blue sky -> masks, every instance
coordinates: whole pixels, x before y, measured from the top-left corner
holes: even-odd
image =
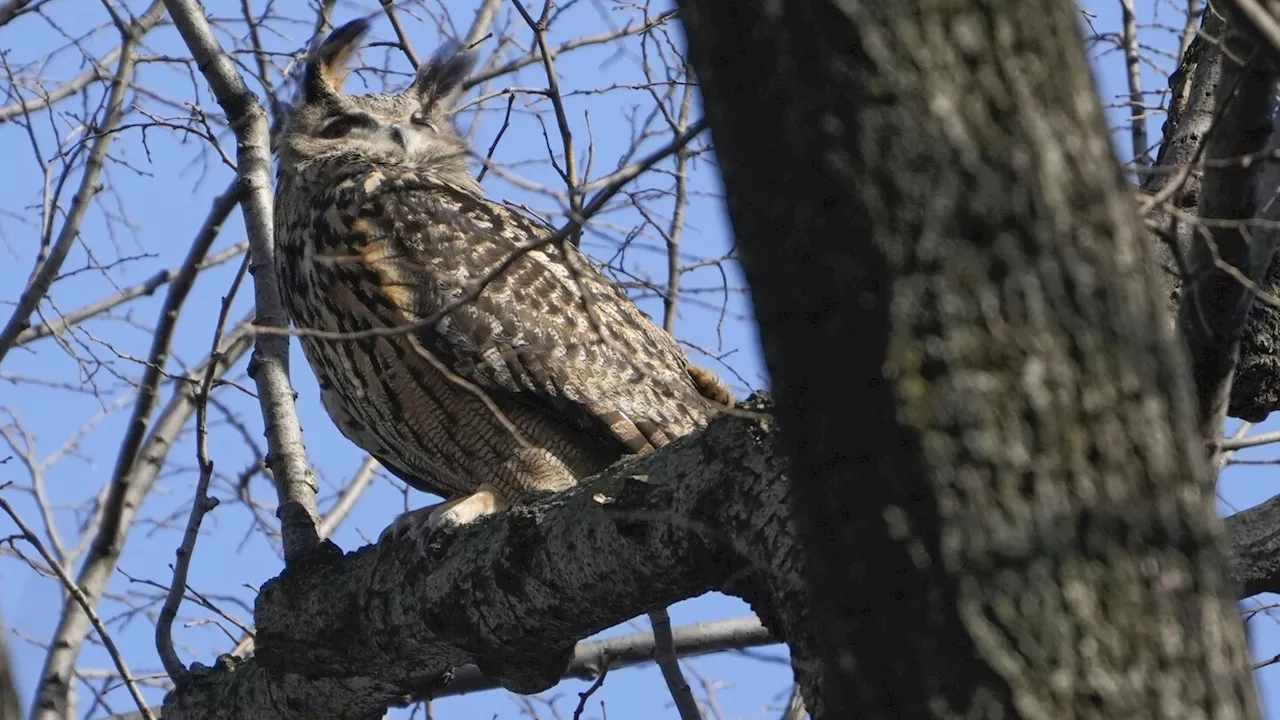
[[[53,300],[65,312],[179,263],[214,196],[224,188],[232,172],[215,161],[193,164],[198,142],[161,130],[122,133],[114,147],[107,182],[121,197],[103,196],[84,227],[85,244],[100,264],[123,260],[110,273],[84,272],[54,286]],[[12,407],[46,456],[128,390],[111,372],[137,375],[135,362],[123,356],[145,356],[155,318],[164,292],[129,304],[129,316],[91,322],[72,341],[78,355],[97,355],[104,363],[89,375],[49,339],[12,353],[0,370],[0,406]],[[215,396],[246,422],[244,435],[215,414],[210,444],[220,478],[212,491],[224,504],[207,518],[189,582],[201,592],[218,594],[226,610],[248,621],[254,588],[277,574],[282,564],[231,486],[263,443],[255,401],[231,388]],[[620,54],[613,45],[578,50],[557,60],[563,91],[613,87],[606,93],[569,96],[565,105],[583,164],[587,137],[594,141],[592,178],[609,173],[630,143],[634,117],[642,117],[654,103],[646,91],[632,87],[642,81],[640,48],[634,41]],[[675,334],[694,345],[728,355],[723,365],[691,351],[692,358],[722,373],[740,393],[767,385],[743,293],[722,291],[719,270],[709,267],[686,275],[684,287],[705,289],[684,303]],[[195,447],[189,434],[171,452],[168,466],[143,510],[144,522],[131,535],[120,568],[132,577],[166,584],[194,481]],[[22,222],[39,198],[40,181],[26,132],[11,122],[0,126],[6,168],[0,180],[0,288],[20,287],[34,258],[34,230]],[[690,661],[688,667],[728,687],[715,694],[724,718],[774,718],[790,684],[785,649],[779,645],[747,656],[729,654]],[[24,693],[33,688],[43,652],[24,639],[48,638],[61,602],[57,582],[39,578],[18,561],[0,557],[0,608],[5,624],[22,632],[9,640]],[[72,537],[81,518],[71,508],[93,496],[110,474],[128,405],[104,418],[78,444],[78,453],[52,466],[44,477],[62,535]],[[291,367],[309,455],[322,484],[322,510],[363,457],[331,424],[318,403],[315,381],[294,343]],[[690,261],[724,255],[730,244],[713,165],[695,159],[684,247]],[[543,131],[529,110],[541,112],[557,145],[548,104],[523,95],[495,156],[524,177],[555,187],[559,181],[547,163]],[[178,329],[171,372],[202,357],[236,262],[202,274]],[[651,668],[613,672],[594,700],[604,700],[611,720],[635,720],[674,716],[662,678]],[[372,540],[399,511],[435,501],[420,493],[401,494],[399,482],[381,476],[333,540],[348,551]],[[103,612],[136,675],[159,672],[148,618],[126,616],[126,597],[104,601]],[[182,660],[208,662],[233,643],[200,608],[186,603],[174,636]],[[158,95],[137,100],[149,112],[176,116],[157,97],[211,102],[201,79],[193,86],[184,69],[159,61],[140,66],[139,78]],[[16,66],[66,43],[47,23],[27,17],[0,30],[0,43]],[[553,42],[625,25],[632,15],[594,2],[574,6],[553,26]],[[1245,508],[1280,490],[1267,481],[1268,466],[1230,468],[1222,481],[1223,507]],[[503,692],[439,700],[435,717],[521,717],[519,706]],[[640,220],[635,210],[620,210],[599,218],[583,244],[596,258],[612,258],[623,235]],[[712,593],[671,608],[675,624],[739,616],[750,611],[743,602]],[[664,279],[665,248],[658,237],[641,236],[621,260],[630,274]],[[551,199],[519,188],[491,173],[484,181],[489,194],[551,212],[559,210]],[[79,34],[104,21],[100,6],[86,2],[82,14],[53,3],[49,11],[66,33]],[[502,122],[505,97],[486,103],[475,136],[475,146],[487,149]],[[1280,631],[1269,616],[1252,622],[1255,656],[1280,654]],[[1099,80],[1105,98],[1124,91],[1123,65],[1115,54],[1101,58]],[[420,57],[429,53],[438,36],[435,24],[401,15]],[[174,30],[165,27],[146,37],[148,55],[186,55]],[[103,396],[2,381],[15,376],[97,385]],[[1100,29],[1119,28],[1118,3],[1086,2]],[[35,133],[46,157],[66,128],[42,115]],[[81,71],[77,54],[65,51],[48,65],[47,75],[59,79]],[[567,681],[545,696],[562,696],[558,708],[568,717],[585,683]],[[292,50],[310,28],[281,25],[281,35],[266,38],[275,49]],[[495,86],[545,87],[546,79],[536,64]],[[227,223],[214,252],[244,240],[243,223],[238,211]],[[465,30],[477,2],[447,0],[456,31]],[[376,1],[342,5],[333,19],[340,23],[378,8]],[[117,43],[109,27],[82,42],[98,54]],[[270,517],[271,487],[260,475],[249,486]],[[110,663],[97,646],[86,646],[82,666],[105,669]],[[206,2],[216,17],[238,16],[239,2]],[[118,594],[146,589],[118,574],[111,587]],[[0,465],[0,480],[29,481],[19,467]],[[8,493],[31,520],[37,517],[27,494]],[[84,268],[90,256],[78,246],[64,269]],[[128,697],[118,688],[108,695],[116,712],[129,709]],[[251,308],[248,286],[237,296],[232,318]],[[373,27],[376,40],[393,38],[388,22],[380,18]],[[744,286],[734,267],[726,265],[730,289]],[[1267,697],[1275,669],[1258,673]],[[669,180],[655,175],[636,186],[666,186]],[[641,298],[640,306],[656,316],[661,303]],[[1147,88],[1166,87],[1150,67]],[[397,55],[390,66],[406,73],[409,65]],[[249,388],[242,361],[233,375]],[[376,63],[386,51],[374,49],[363,57]],[[515,36],[527,44],[530,32],[517,25]],[[667,214],[670,201],[655,201],[651,207]],[[1151,121],[1151,136],[1158,137],[1161,117]],[[1140,12],[1150,15],[1156,6],[1139,1]],[[650,151],[666,141],[658,137],[643,147]],[[81,711],[91,698],[80,688]],[[594,701],[586,716],[602,716]],[[358,77],[347,88],[363,92]],[[58,112],[78,112],[74,101]],[[624,625],[608,635],[634,631]],[[1173,18],[1171,5],[1158,11]]]

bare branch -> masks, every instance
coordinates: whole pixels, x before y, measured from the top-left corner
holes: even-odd
[[[318,526],[319,535],[323,539],[327,538],[341,525],[355,505],[357,501],[372,482],[381,466],[372,456],[366,456],[357,472],[341,493],[337,500],[327,513],[323,516]]]
[[[38,261],[26,288],[20,296],[16,307],[8,321],[0,331],[0,363],[17,341],[18,337],[27,327],[30,316],[45,297],[79,234],[80,228],[93,198],[100,190],[99,178],[115,133],[110,132],[120,121],[124,114],[125,96],[131,82],[136,61],[136,52],[141,36],[137,24],[121,27],[122,41],[120,57],[100,125],[97,129],[80,182],[57,238],[49,249]],[[151,5],[143,16],[156,21],[163,16],[164,7],[158,0]]]
[[[207,493],[214,466],[208,452],[208,432],[207,413],[210,395],[216,371],[216,363],[210,362],[205,371],[196,399],[197,461],[199,472],[194,498],[181,544],[176,553],[177,558],[173,570],[173,577],[156,623],[156,646],[167,674],[176,683],[181,681],[187,674],[174,649],[171,631],[172,624],[187,586],[188,571],[204,516],[218,505],[216,498],[210,498]],[[209,358],[217,361],[231,305],[247,270],[249,259],[247,255],[234,278],[230,289],[222,301],[211,344]]]
[[[575,709],[573,716],[573,720],[581,720],[587,702],[593,694],[601,688],[607,676],[608,666],[606,665],[594,682],[584,691],[579,694],[579,701]]]
[[[395,9],[395,0],[380,0],[381,5],[396,35],[399,47],[414,69],[418,68],[420,64],[418,57],[400,21]]]
[[[780,643],[754,615],[739,618],[687,625],[673,629],[673,643],[676,656],[682,658],[774,645]],[[611,671],[652,663],[657,652],[653,632],[638,632],[600,640],[577,643],[574,655],[562,677],[584,680],[598,679],[608,666]],[[422,700],[469,694],[502,688],[501,682],[483,674],[475,664],[467,664],[452,670],[447,685],[415,699]],[[139,720],[137,712],[114,717],[110,720]],[[153,712],[159,713],[160,707],[153,707]]]
[[[53,90],[33,98],[16,100],[8,105],[0,106],[0,124],[29,114],[52,105],[77,94],[93,83],[108,79],[113,75],[105,68],[117,62],[124,45],[110,51],[95,61],[91,60],[93,67],[72,78]],[[133,36],[140,38],[159,24],[164,18],[164,12],[156,14],[145,13],[137,19],[133,25]],[[4,18],[4,7],[25,5],[28,0],[10,0],[7,6],[0,6],[0,27],[9,21]]]
[[[44,559],[46,564],[56,575],[72,598],[78,603],[101,640],[143,717],[147,720],[155,720],[142,696],[123,656],[119,651],[106,627],[93,608],[93,604],[77,584],[66,573],[62,567],[43,546],[39,539],[26,525],[18,514],[4,498],[0,496],[0,508],[6,512],[22,533],[22,538],[33,546]]]
[[[101,598],[145,497],[162,469],[166,458],[183,427],[195,410],[195,390],[184,384],[176,389],[174,396],[158,416],[135,462],[126,475],[110,484],[102,505],[88,555],[81,567],[76,583],[92,607]],[[87,631],[87,617],[76,602],[68,601],[64,605],[58,625],[53,635],[37,689],[32,720],[61,720],[65,709],[75,662]],[[247,332],[249,318],[245,318],[227,338],[219,358],[205,361],[216,363],[220,377],[247,352],[253,341]]]
[[[1137,27],[1137,19],[1134,9],[1133,0],[1121,0],[1123,20],[1122,38],[1130,97],[1130,131],[1134,165],[1140,168],[1150,166],[1146,125],[1147,114],[1142,89],[1141,60]]]
[[[725,414],[714,418],[706,430],[652,454],[625,459],[581,486],[440,537],[420,555],[414,540],[389,540],[344,556],[334,550],[266,584],[257,598],[257,647],[253,660],[233,661],[193,676],[165,700],[166,720],[216,717],[223,699],[236,696],[238,716],[255,717],[261,711],[283,718],[375,718],[405,694],[435,693],[446,670],[471,662],[515,693],[535,693],[557,682],[571,661],[575,640],[652,608],[717,587],[746,596],[781,640],[800,630],[799,607],[772,603],[770,588],[794,587],[802,562],[790,550],[789,488],[774,451],[776,436],[772,425]],[[487,577],[519,564],[523,582],[512,585]],[[762,398],[748,401],[749,410],[768,412]],[[375,612],[349,613],[351,607],[380,608]],[[588,541],[594,553],[574,551]],[[287,681],[276,669],[290,668]]]
[[[672,696],[681,720],[701,720],[701,716],[691,690],[681,671],[675,649],[669,614],[665,608],[649,613],[655,645],[654,659],[661,671],[665,682]]]
[[[464,48],[469,48],[480,42],[481,39],[489,33],[496,19],[498,10],[501,6],[504,0],[485,0],[477,10],[474,20],[462,44]]]
[[[1194,235],[1188,256],[1189,274],[1184,283],[1179,320],[1188,349],[1199,406],[1200,433],[1208,441],[1218,441],[1227,414],[1242,335],[1255,295],[1237,279],[1235,270],[1252,284],[1261,280],[1270,265],[1280,238],[1280,232],[1226,225],[1221,227],[1203,226]],[[1267,143],[1274,105],[1275,67],[1257,55],[1257,43],[1236,30],[1229,30],[1222,38],[1224,57],[1215,117],[1219,127],[1204,140],[1206,160],[1220,160],[1257,152]],[[1257,213],[1255,196],[1259,171],[1270,163],[1262,163],[1246,166],[1206,167],[1200,200],[1199,216],[1209,220],[1244,220]]]
[[[551,56],[555,57],[578,48],[609,43],[628,36],[643,34],[666,23],[677,16],[677,10],[669,10],[646,22],[629,25],[615,31],[576,38],[562,43],[551,49]],[[471,88],[533,64],[541,60],[541,52],[531,52],[495,67],[480,71],[474,74],[464,83],[464,87]]]
[[[559,86],[558,75],[555,69],[553,55],[546,40],[547,25],[552,2],[547,0],[540,18],[535,21],[519,0],[512,0],[514,6],[533,32],[535,41],[539,51],[548,85],[547,94],[552,104],[563,146],[563,158],[564,168],[562,174],[566,186],[571,215],[581,215],[582,207],[582,192],[579,187],[572,131],[568,123]],[[577,245],[577,238],[573,237],[573,242]]]
[[[0,27],[4,26],[20,15],[25,7],[30,4],[31,0],[8,0],[0,5]]]
[[[101,315],[134,299],[152,294],[159,288],[184,276],[185,265],[158,272],[143,282],[123,289],[113,295],[67,313],[57,320],[41,324],[27,329],[18,338],[18,345],[23,345],[46,337],[58,335],[88,319]],[[197,266],[196,270],[203,270],[218,266],[235,258],[244,253],[248,247],[248,242],[241,242],[227,248],[209,257]]]
[[[192,0],[164,0],[175,23],[237,134],[237,167],[243,195],[242,206],[250,247],[255,288],[256,325],[287,330],[288,324],[274,273],[274,246],[272,240],[272,189],[269,128],[265,112],[215,37],[200,5]],[[316,485],[306,460],[303,438],[288,372],[288,339],[278,335],[265,334],[258,336],[249,371],[257,386],[268,440],[268,463],[280,497],[278,512],[287,562],[310,554],[320,542],[317,530]]]

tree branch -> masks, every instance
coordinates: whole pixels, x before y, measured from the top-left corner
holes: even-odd
[[[51,91],[29,99],[19,99],[6,105],[0,106],[0,124],[50,106],[76,94],[93,83],[108,79],[113,75],[106,68],[117,61],[123,49],[123,45],[108,52],[99,59],[88,58],[92,68],[83,72]],[[135,37],[139,39],[164,20],[165,12],[146,12],[132,24],[132,30]],[[0,27],[13,17],[5,18],[4,7],[0,5]],[[9,6],[25,4],[22,0],[14,0]],[[156,2],[152,7],[162,6],[161,2]]]
[[[752,620],[674,631],[679,656],[784,639],[801,674],[807,642],[793,613],[801,612],[798,557],[791,543],[790,490],[772,421],[762,425],[739,415],[720,415],[703,431],[649,456],[628,458],[574,490],[499,516],[438,540],[422,555],[414,547],[391,543],[369,546],[343,556],[332,548],[317,565],[291,569],[265,586],[257,604],[258,655],[247,662],[221,657],[216,668],[202,668],[167,697],[163,718],[317,718],[378,718],[386,707],[408,698],[439,697],[500,687],[529,692],[544,688],[562,676],[594,678],[607,660],[613,668],[648,661],[655,649],[650,633],[641,633],[577,646],[572,657],[552,651],[657,606],[717,588],[749,599],[772,632],[769,636]],[[760,399],[746,404],[757,413],[771,408]],[[458,667],[448,681],[441,675]],[[1280,499],[1271,510],[1280,516]]]
[[[788,482],[779,461],[773,423],[722,413],[701,433],[683,439],[655,454],[628,458],[575,489],[499,515],[440,538],[422,552],[410,541],[387,541],[343,555],[331,544],[308,565],[290,569],[264,586],[256,604],[257,653],[250,661],[221,658],[218,667],[198,669],[165,699],[165,720],[192,718],[379,718],[388,706],[450,688],[445,673],[469,663],[513,692],[534,693],[554,685],[570,666],[577,640],[655,608],[717,589],[747,598],[774,635],[792,645],[793,657],[803,657],[805,646],[798,621],[804,606],[786,601],[798,596],[802,560],[793,552]],[[743,403],[748,410],[768,412],[767,398],[758,397]]]
[[[85,132],[94,136],[81,180],[57,237],[46,253],[41,256],[9,319],[0,331],[0,363],[15,345],[20,334],[27,329],[31,315],[45,297],[78,236],[90,204],[101,188],[99,179],[115,134],[112,130],[125,115],[125,97],[132,80],[143,23],[141,18],[137,23],[119,28],[122,38],[119,60],[103,112],[101,125]],[[150,6],[143,16],[150,25],[156,23],[165,11],[158,0]]]
[[[94,609],[92,602],[66,572],[61,565],[45,548],[36,534],[31,531],[10,504],[0,497],[0,508],[20,530],[23,539],[32,545],[59,579],[68,593],[81,608],[103,644],[116,667],[124,684],[145,720],[155,720],[141,695],[133,676],[123,656],[119,651],[105,625]]]
[[[31,0],[10,0],[0,4],[0,27],[4,26],[20,15]]]
[[[160,271],[144,281],[122,289],[115,294],[66,313],[56,320],[31,327],[18,336],[17,345],[23,345],[46,337],[59,335],[84,321],[105,313],[136,298],[152,295],[157,289],[181,277],[185,265]],[[222,264],[236,258],[247,250],[247,242],[242,242],[226,248],[211,256],[197,266],[199,272]]]
[[[144,499],[150,491],[182,429],[195,411],[195,387],[181,383],[170,401],[157,417],[134,463],[123,477],[114,480],[101,507],[89,553],[78,573],[75,583],[94,606],[104,593]],[[62,720],[68,700],[76,660],[88,631],[88,619],[74,599],[67,599],[49,645],[50,649],[40,676],[32,716],[34,720]],[[216,364],[219,377],[242,358],[251,344],[246,317],[226,340],[218,356],[204,362]],[[205,371],[203,363],[197,372]]]
[[[673,657],[681,658],[775,644],[779,642],[754,616],[677,627],[671,631]],[[639,632],[612,638],[580,643],[575,647],[574,655],[562,677],[589,680],[598,677],[607,665],[612,671],[653,662],[660,651],[653,632]],[[454,671],[446,687],[433,693],[434,698],[458,695],[500,688],[500,682],[483,674],[476,665],[467,664]]]
[[[237,170],[243,195],[241,204],[249,240],[255,289],[256,325],[284,329],[288,326],[274,272],[274,246],[272,240],[272,191],[269,125],[266,113],[214,36],[200,4],[192,0],[165,0],[169,13],[237,134]],[[316,495],[318,488],[309,467],[288,373],[288,338],[279,335],[259,334],[249,371],[257,386],[268,443],[267,467],[271,470],[279,497],[278,513],[287,564],[308,555],[318,546]]]
[[[1233,28],[1229,20],[1226,33],[1219,40],[1225,60],[1221,65],[1213,131],[1204,139],[1206,164],[1198,215],[1207,220],[1234,220],[1242,223],[1215,223],[1196,228],[1188,253],[1188,277],[1184,279],[1179,321],[1188,350],[1199,406],[1200,433],[1207,442],[1216,442],[1222,435],[1243,333],[1256,294],[1236,277],[1236,270],[1253,284],[1261,280],[1271,263],[1280,235],[1274,231],[1246,228],[1242,222],[1257,215],[1256,193],[1260,176],[1272,163],[1243,163],[1237,159],[1261,152],[1268,140],[1276,74],[1275,66],[1260,55],[1257,40]]]
[[[1232,549],[1231,570],[1234,577],[1240,585],[1239,596],[1243,598],[1265,592],[1280,592],[1280,496],[1276,496],[1264,502],[1235,514],[1225,520]]]
[[[674,653],[681,658],[773,645],[779,642],[754,616],[737,618],[682,626],[673,630]],[[573,657],[562,677],[589,681],[599,677],[606,667],[615,670],[652,663],[658,651],[653,633],[647,631],[576,644]],[[446,687],[432,690],[430,697],[435,699],[499,689],[502,683],[485,675],[472,663],[454,669]],[[141,720],[140,712],[133,712],[112,716],[111,720]],[[156,717],[161,717],[159,705],[151,708]],[[417,697],[413,700],[425,700],[429,697]]]
[[[649,612],[655,647],[654,658],[663,676],[681,720],[699,720],[701,716],[691,690],[680,668],[676,653],[670,617],[667,608]]]

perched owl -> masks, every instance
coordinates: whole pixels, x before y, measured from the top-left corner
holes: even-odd
[[[713,374],[691,365],[674,339],[655,325],[570,242],[526,247],[553,234],[548,227],[506,206],[487,200],[467,167],[466,149],[450,115],[475,60],[455,47],[444,48],[422,67],[404,92],[354,96],[342,93],[348,62],[369,24],[359,19],[335,30],[309,57],[299,98],[282,131],[275,205],[276,270],[288,314],[297,328],[339,332],[376,331],[351,340],[302,335],[300,345],[321,386],[323,406],[344,435],[413,487],[447,498],[445,503],[401,516],[392,529],[426,534],[501,510],[537,491],[562,491],[626,454],[647,452],[704,425],[709,415],[732,399]],[[516,258],[475,296],[476,288],[513,254]],[[376,332],[417,323],[406,331]],[[432,325],[422,322],[449,311]]]

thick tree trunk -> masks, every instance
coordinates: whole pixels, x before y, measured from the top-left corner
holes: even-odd
[[[1216,514],[1183,349],[1172,334],[1154,265],[1114,158],[1076,25],[1076,6],[1067,0],[816,0],[807,3],[683,0],[679,3],[702,88],[741,255],[752,292],[790,461],[800,537],[808,549],[818,665],[803,688],[814,717],[1257,717],[1244,637],[1225,574],[1224,532]]]

